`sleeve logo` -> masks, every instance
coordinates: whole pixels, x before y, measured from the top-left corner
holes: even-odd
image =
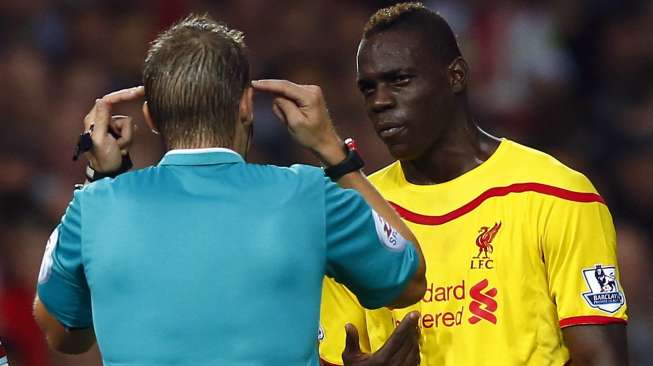
[[[320,325],[318,329],[318,337],[317,335],[318,342],[323,342],[325,337],[325,333],[321,325]]]
[[[51,273],[53,262],[52,256],[58,242],[58,227],[54,229],[47,242],[38,277],[38,284],[44,283],[48,281]]]
[[[405,248],[408,242],[405,238],[403,238],[399,232],[395,229],[379,215],[376,211],[372,210],[372,214],[374,219],[375,227],[378,237],[383,245],[389,249],[393,251],[403,251]]]
[[[620,290],[618,281],[616,277],[616,268],[613,266],[603,266],[598,264],[593,268],[582,270],[582,274],[588,286],[590,291],[581,294],[590,307],[595,308],[610,313],[614,313],[624,305],[625,299],[623,292]]]

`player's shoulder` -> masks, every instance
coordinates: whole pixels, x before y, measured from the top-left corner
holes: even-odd
[[[504,142],[508,144],[507,153],[503,160],[509,162],[515,172],[520,176],[522,181],[529,181],[554,187],[575,191],[596,193],[596,189],[588,178],[582,173],[568,166],[553,156],[545,152],[521,144],[513,141],[508,140]]]
[[[401,166],[399,161],[396,161],[384,167],[369,175],[368,179],[372,184],[376,186],[380,186],[397,183],[399,179],[401,172]]]

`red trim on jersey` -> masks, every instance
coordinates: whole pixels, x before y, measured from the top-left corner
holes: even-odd
[[[340,366],[342,365],[334,364],[333,364],[321,358],[320,357],[321,365],[322,366]]]
[[[444,215],[434,216],[424,215],[416,213],[404,208],[393,202],[389,202],[397,211],[401,217],[414,223],[426,225],[441,225],[458,218],[470,212],[479,206],[486,200],[493,197],[505,196],[511,193],[535,192],[577,202],[597,202],[605,204],[603,198],[599,194],[572,191],[557,187],[539,183],[517,183],[503,187],[494,187],[487,190],[471,201],[464,205]]]
[[[571,317],[560,320],[559,323],[561,328],[577,325],[590,325],[611,324],[616,323],[627,324],[626,320],[619,318],[612,317],[606,316],[579,316],[575,317]]]

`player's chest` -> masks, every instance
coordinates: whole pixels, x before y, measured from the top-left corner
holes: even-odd
[[[485,205],[445,222],[418,223],[406,220],[419,241],[427,264],[427,287],[425,295],[419,305],[425,317],[424,326],[442,327],[460,326],[464,322],[472,325],[480,322],[496,324],[497,320],[497,310],[506,306],[507,301],[515,302],[514,298],[527,298],[545,287],[546,280],[536,223],[528,211],[520,207],[497,202],[490,205]]]
[[[449,221],[439,224],[418,223],[406,220],[409,226],[420,242],[427,263],[434,274],[439,273],[438,277],[461,278],[471,278],[487,276],[497,273],[512,271],[521,266],[530,266],[536,263],[541,263],[540,236],[537,230],[537,224],[531,220],[528,213],[516,211],[500,205],[494,205],[487,208],[473,211]]]

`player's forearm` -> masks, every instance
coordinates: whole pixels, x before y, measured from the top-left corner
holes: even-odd
[[[563,334],[565,343],[569,350],[571,360],[570,364],[576,366],[605,366],[628,365],[627,350],[627,337],[625,324],[605,324],[603,325],[580,325],[567,327],[563,329]]]
[[[46,309],[37,296],[34,302],[34,316],[37,323],[45,334],[47,342],[51,348],[59,352],[69,354],[80,354],[86,352],[95,344],[96,340],[95,335],[92,328],[69,331],[64,328]]]

